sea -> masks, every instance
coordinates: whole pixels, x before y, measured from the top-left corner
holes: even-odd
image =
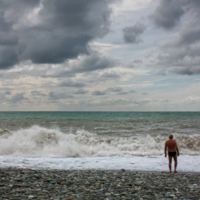
[[[185,172],[200,172],[200,112],[0,112],[0,168],[12,167],[38,169],[49,169],[82,170],[86,169],[119,170],[121,169],[139,171],[168,171],[168,159],[164,155],[164,146],[165,142],[168,138],[169,134],[173,134],[179,148],[180,153],[177,170]]]

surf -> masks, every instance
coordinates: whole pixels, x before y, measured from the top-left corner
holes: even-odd
[[[117,137],[104,136],[89,132],[83,129],[79,129],[75,132],[63,132],[58,129],[60,128],[47,128],[35,125],[28,128],[16,130],[17,131],[9,131],[8,129],[0,130],[0,155],[4,156],[25,157],[54,157],[59,158],[82,157],[100,157],[123,156],[159,156],[163,154],[164,150],[164,144],[167,138],[162,135],[155,136],[155,137],[148,135],[141,137],[135,136],[129,137],[115,136]],[[188,155],[200,155],[200,135],[183,135],[175,133],[173,138],[177,141],[181,154]]]

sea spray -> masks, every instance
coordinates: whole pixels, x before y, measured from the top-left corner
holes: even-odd
[[[75,134],[70,133],[64,133],[58,129],[51,129],[38,126],[35,125],[29,128],[11,132],[7,131],[0,135],[0,155],[20,156],[27,157],[55,157],[59,158],[76,157],[98,157],[121,156],[158,156],[163,154],[164,150],[164,144],[167,138],[163,136],[159,135],[155,137],[148,135],[144,137],[106,137],[100,136],[94,133],[89,132],[83,129],[77,130]],[[181,154],[190,155],[200,155],[200,136],[196,135],[184,135],[174,134],[174,138],[177,142],[180,149]]]

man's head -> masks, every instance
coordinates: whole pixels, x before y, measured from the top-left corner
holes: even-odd
[[[169,136],[169,139],[173,139],[173,135],[171,133]]]

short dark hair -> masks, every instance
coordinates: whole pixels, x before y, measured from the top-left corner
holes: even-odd
[[[170,133],[169,138],[171,138],[172,140],[173,136],[172,133],[171,135]]]

